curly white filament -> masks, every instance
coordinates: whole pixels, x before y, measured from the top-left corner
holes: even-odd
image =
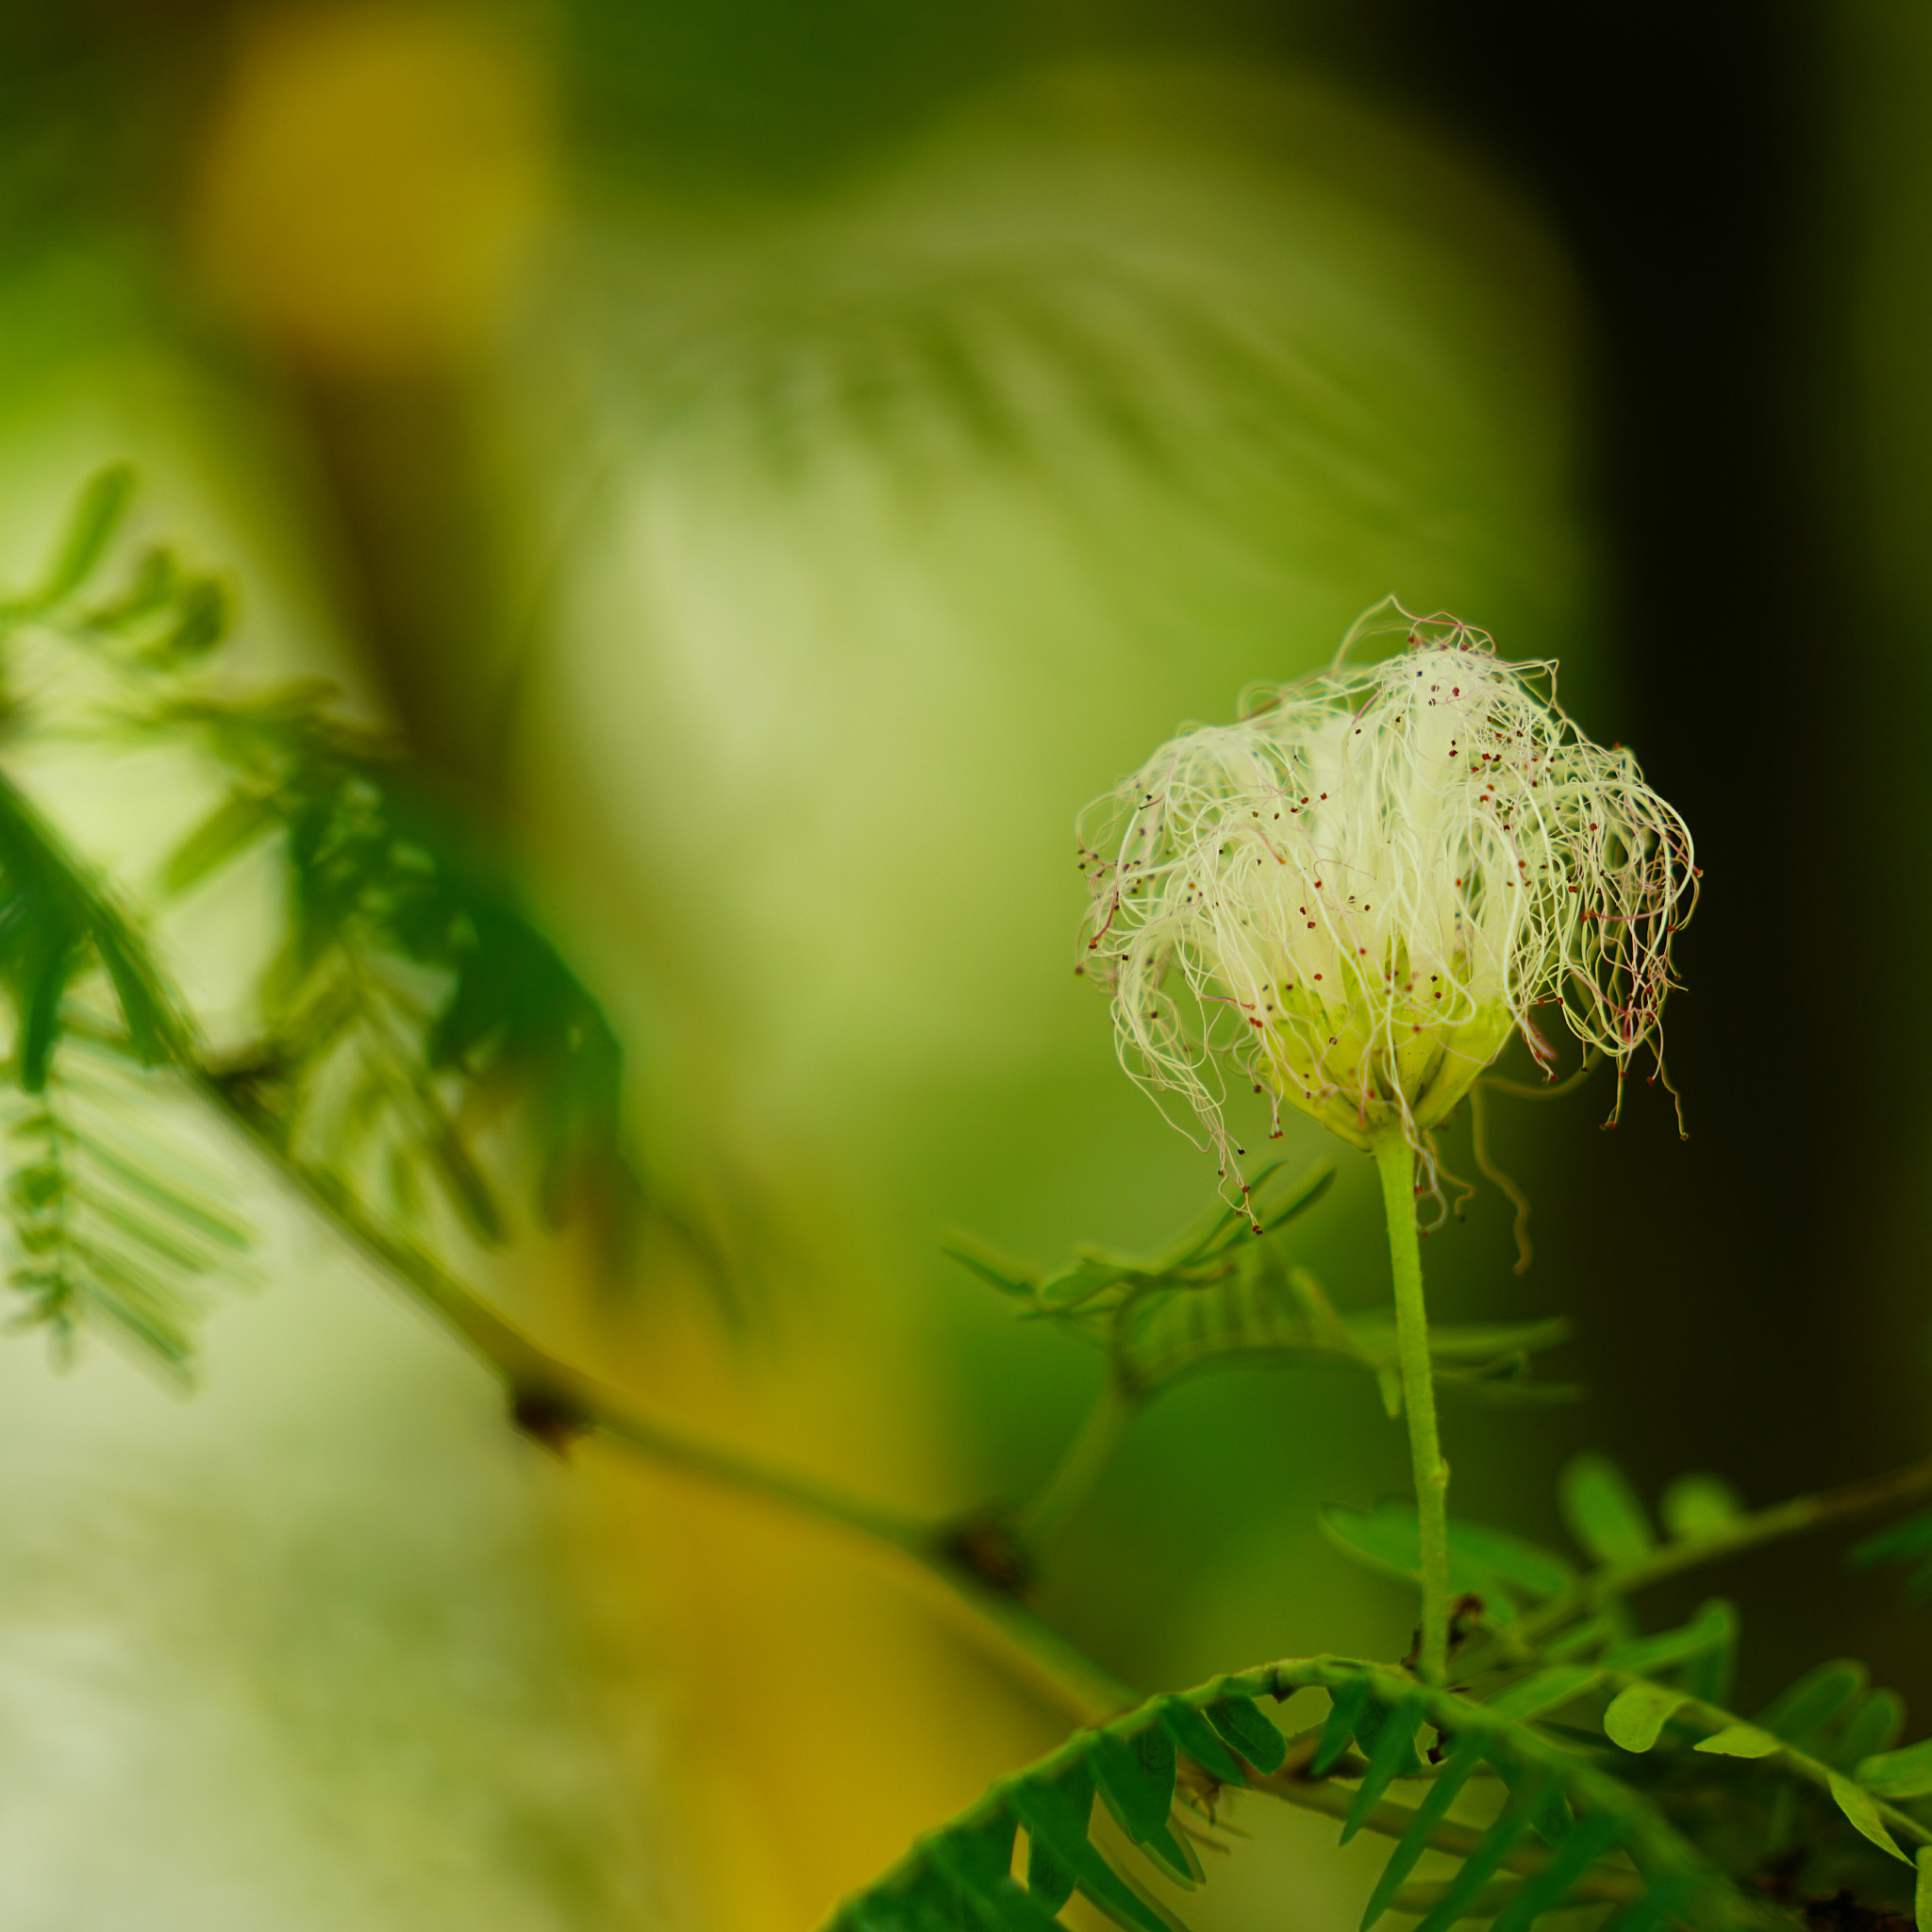
[[[1556,1000],[1575,1037],[1624,1068],[1646,1041],[1660,1057],[1659,1011],[1672,982],[1670,945],[1697,895],[1691,838],[1680,815],[1645,783],[1632,754],[1587,740],[1554,702],[1554,665],[1501,661],[1489,636],[1446,617],[1415,620],[1391,601],[1358,621],[1328,673],[1246,692],[1238,724],[1188,728],[1082,816],[1078,840],[1093,899],[1083,931],[1083,965],[1110,991],[1122,1061],[1149,1091],[1183,1095],[1237,1186],[1239,1152],[1223,1115],[1229,1069],[1279,1100],[1289,1101],[1361,1147],[1395,1123],[1418,1148],[1517,1030],[1545,1065],[1555,1055],[1530,1018],[1534,1007]],[[1402,625],[1408,647],[1359,670],[1341,661],[1358,636]]]

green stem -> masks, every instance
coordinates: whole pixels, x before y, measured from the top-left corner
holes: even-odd
[[[1414,1199],[1414,1149],[1398,1127],[1379,1134],[1374,1149],[1381,1181],[1391,1261],[1399,1361],[1417,1504],[1421,1551],[1422,1623],[1418,1667],[1424,1682],[1440,1685],[1446,1680],[1450,1605],[1446,1500],[1450,1473],[1440,1447]]]
[[[1024,1548],[1034,1553],[1051,1544],[1084,1506],[1113,1459],[1141,1405],[1111,1374],[1058,1463],[1031,1501],[1017,1515],[1013,1526]]]

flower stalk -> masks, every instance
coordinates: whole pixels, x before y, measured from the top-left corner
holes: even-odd
[[[1410,1445],[1421,1549],[1422,1624],[1418,1650],[1418,1674],[1431,1686],[1446,1683],[1450,1592],[1446,1500],[1450,1472],[1440,1444],[1415,1208],[1415,1151],[1400,1129],[1391,1127],[1378,1136],[1374,1149],[1381,1182],[1390,1245],[1404,1411]]]

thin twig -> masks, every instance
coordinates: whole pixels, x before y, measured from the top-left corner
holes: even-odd
[[[290,1153],[270,1119],[234,1094],[198,1060],[181,1068],[197,1093],[236,1128],[342,1235],[458,1337],[502,1380],[519,1425],[555,1448],[590,1435],[633,1455],[841,1526],[908,1558],[942,1590],[957,1622],[1080,1723],[1099,1722],[1132,1707],[1140,1694],[1115,1679],[1015,1598],[987,1584],[951,1551],[952,1523],[922,1520],[693,1435],[547,1352],[492,1309],[425,1251],[371,1217],[338,1178]]]

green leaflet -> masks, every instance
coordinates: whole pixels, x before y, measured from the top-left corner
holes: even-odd
[[[1867,1758],[1890,1752],[1897,1743],[1905,1720],[1905,1705],[1895,1691],[1875,1689],[1852,1709],[1828,1745],[1828,1760],[1838,1768],[1852,1771]]]
[[[1692,1749],[1707,1754],[1752,1759],[1767,1757],[1785,1747],[1778,1738],[1751,1724],[1733,1724],[1698,1741]]]
[[[178,594],[176,620],[166,635],[143,653],[144,660],[158,668],[171,668],[205,656],[225,639],[233,618],[232,599],[226,587],[213,578],[195,578],[183,585]]]
[[[1424,1917],[1415,1932],[1447,1932],[1463,1914],[1464,1909],[1527,1834],[1545,1788],[1546,1774],[1538,1771],[1524,1774],[1512,1788],[1504,1807],[1449,1885],[1441,1901]]]
[[[1906,1561],[1915,1564],[1907,1587],[1913,1596],[1932,1597],[1932,1511],[1924,1511],[1854,1547],[1849,1560],[1857,1567],[1872,1567],[1886,1562]]]
[[[1491,1922],[1491,1932],[1524,1932],[1541,1913],[1559,1904],[1569,1890],[1597,1858],[1614,1848],[1622,1836],[1618,1820],[1600,1812],[1576,1822],[1555,1848],[1555,1856],[1543,1872],[1531,1878]]]
[[[1608,1564],[1630,1562],[1644,1557],[1655,1543],[1647,1514],[1622,1472],[1607,1457],[1588,1452],[1572,1458],[1558,1476],[1558,1497],[1565,1522],[1581,1547],[1597,1561]]]
[[[1625,1688],[1613,1699],[1603,1716],[1603,1730],[1621,1748],[1634,1754],[1647,1753],[1654,1747],[1667,1721],[1686,1701],[1685,1692],[1641,1681]]]
[[[1055,1861],[1073,1874],[1077,1888],[1108,1917],[1133,1932],[1170,1932],[1170,1921],[1124,1880],[1087,1837],[1092,1788],[1083,1765],[1078,1777],[1060,1783],[1022,1779],[1008,1789],[1008,1801],[1031,1838],[1043,1839]]]
[[[1049,1913],[1057,1914],[1071,1897],[1075,1888],[1075,1874],[1072,1866],[1058,1858],[1042,1837],[1029,1832],[1026,1881],[1028,1890]]]
[[[1480,1595],[1489,1615],[1499,1624],[1513,1621],[1517,1600],[1532,1601],[1563,1586],[1573,1573],[1534,1545],[1476,1525],[1462,1525],[1453,1521],[1450,1525],[1450,1579],[1453,1590]],[[1413,1505],[1390,1500],[1368,1512],[1332,1505],[1322,1509],[1321,1526],[1331,1542],[1378,1571],[1413,1582],[1420,1576],[1420,1535]]]
[[[1486,1613],[1497,1624],[1513,1622],[1519,1605],[1527,1605],[1557,1592],[1574,1581],[1574,1571],[1557,1556],[1530,1541],[1481,1525],[1452,1519],[1449,1525],[1451,1589],[1481,1597]],[[1413,1505],[1391,1499],[1366,1512],[1330,1505],[1322,1511],[1321,1524],[1326,1537],[1345,1552],[1379,1571],[1415,1583],[1420,1576],[1420,1535]]]
[[[1126,1739],[1107,1730],[1096,1733],[1087,1757],[1102,1796],[1124,1831],[1138,1841],[1165,1825],[1172,1807],[1175,1782],[1175,1753],[1172,1740],[1163,1732],[1150,1728]]]
[[[1707,1646],[1684,1661],[1679,1674],[1682,1686],[1690,1694],[1706,1702],[1723,1706],[1730,1703],[1739,1648],[1739,1622],[1734,1607],[1723,1600],[1714,1600],[1700,1608],[1698,1625],[1712,1638]]]
[[[21,605],[1,612],[0,616],[38,615],[54,609],[92,576],[99,565],[132,500],[137,481],[133,466],[124,462],[102,469],[84,486],[54,559],[39,588]]]
[[[1010,1866],[1016,1833],[1015,1820],[1003,1810],[977,1829],[962,1828],[934,1836],[929,1848],[932,1873],[948,1882],[954,1899],[964,1905],[985,1932],[1046,1932],[1053,1916],[1011,1878]]]
[[[162,888],[173,896],[186,893],[207,877],[229,864],[273,831],[277,821],[271,801],[241,791],[230,796],[195,828],[172,854],[162,872]]]
[[[1458,1742],[1448,1755],[1417,1810],[1414,1822],[1396,1844],[1369,1900],[1359,1926],[1365,1932],[1380,1919],[1427,1847],[1430,1834],[1447,1813],[1472,1774],[1485,1759],[1481,1742],[1470,1740]]]
[[[1371,1687],[1367,1681],[1357,1679],[1330,1690],[1332,1704],[1307,1770],[1311,1779],[1327,1775],[1345,1755],[1371,1703]]]
[[[1176,1882],[1190,1889],[1203,1876],[1197,1859],[1169,1827],[1176,1779],[1175,1745],[1164,1727],[1152,1724],[1125,1737],[1106,1729],[1095,1733],[1087,1758],[1104,1803],[1124,1833],[1156,1858]]]
[[[1209,1717],[1176,1696],[1160,1698],[1155,1703],[1160,1722],[1177,1747],[1204,1771],[1223,1784],[1244,1785],[1247,1781],[1247,1769],[1218,1730],[1226,1728],[1209,1723]],[[1246,1700],[1230,1700],[1231,1704],[1245,1706],[1252,1717],[1278,1740],[1274,1763],[1260,1763],[1250,1757],[1263,1773],[1277,1768],[1286,1748],[1278,1731]]]
[[[170,1370],[183,1369],[192,1353],[194,1324],[210,1284],[241,1282],[250,1241],[217,1174],[197,1164],[177,1140],[163,1141],[147,1131],[141,1119],[183,1097],[165,1076],[146,1074],[89,1041],[75,1040],[64,1047],[41,1097],[16,1111],[8,1127],[10,1159],[5,1196],[15,1255],[8,1284],[26,1301],[19,1324],[44,1326],[63,1353],[89,1325],[119,1332]]]
[[[1567,1796],[1560,1784],[1553,1783],[1544,1792],[1532,1816],[1532,1827],[1552,1847],[1563,1841],[1574,1826],[1574,1815]]]
[[[1855,1767],[1857,1782],[1879,1797],[1890,1801],[1911,1800],[1932,1794],[1932,1738],[1905,1749],[1868,1756]]]
[[[1541,1670],[1509,1687],[1506,1691],[1489,1701],[1488,1707],[1496,1714],[1523,1721],[1564,1705],[1599,1680],[1603,1672],[1595,1665],[1563,1664]]]
[[[1690,1661],[1730,1644],[1735,1635],[1735,1615],[1728,1604],[1715,1599],[1702,1607],[1690,1623],[1678,1628],[1614,1644],[1605,1651],[1602,1661],[1608,1668],[1638,1675],[1650,1675],[1663,1669]]]
[[[1679,1477],[1669,1486],[1660,1500],[1659,1512],[1664,1527],[1673,1539],[1690,1541],[1705,1541],[1723,1534],[1745,1513],[1736,1491],[1720,1477],[1705,1473],[1691,1473]]]
[[[182,1025],[125,916],[110,904],[100,883],[67,857],[37,809],[11,782],[0,776],[0,976],[12,995],[20,1024],[17,1057],[20,1085],[30,1094],[44,1089],[61,1028],[63,1001],[92,958],[106,969],[122,1008],[129,1038],[142,1060],[152,1064],[182,1033]]]
[[[1453,1517],[1448,1526],[1452,1553],[1457,1553],[1528,1598],[1540,1599],[1557,1594],[1574,1581],[1574,1569],[1559,1556],[1527,1540]]]
[[[1273,1773],[1286,1760],[1287,1743],[1281,1733],[1254,1700],[1239,1696],[1224,1698],[1208,1706],[1204,1714],[1212,1727],[1252,1765],[1265,1775]]]
[[[1411,1775],[1418,1768],[1414,1745],[1422,1713],[1420,1704],[1405,1699],[1387,1707],[1368,1756],[1367,1766],[1354,1801],[1342,1825],[1340,1842],[1346,1844],[1356,1836],[1397,1775]]]
[[[1622,1907],[1604,1923],[1599,1932],[1655,1932],[1678,1922],[1681,1912],[1690,1902],[1693,1888],[1686,1880],[1666,1878],[1653,1884],[1643,1896]]]
[[[1872,1792],[1834,1771],[1829,1775],[1829,1789],[1840,1808],[1856,1830],[1882,1850],[1904,1862],[1911,1862],[1900,1849],[1884,1822]]]
[[[1853,1660],[1841,1659],[1822,1664],[1793,1683],[1757,1717],[1757,1724],[1803,1748],[1864,1692],[1869,1677],[1864,1666]]]
[[[1915,1889],[1915,1917],[1918,1932],[1932,1932],[1932,1845],[1920,1848],[1917,1857],[1917,1875]]]

